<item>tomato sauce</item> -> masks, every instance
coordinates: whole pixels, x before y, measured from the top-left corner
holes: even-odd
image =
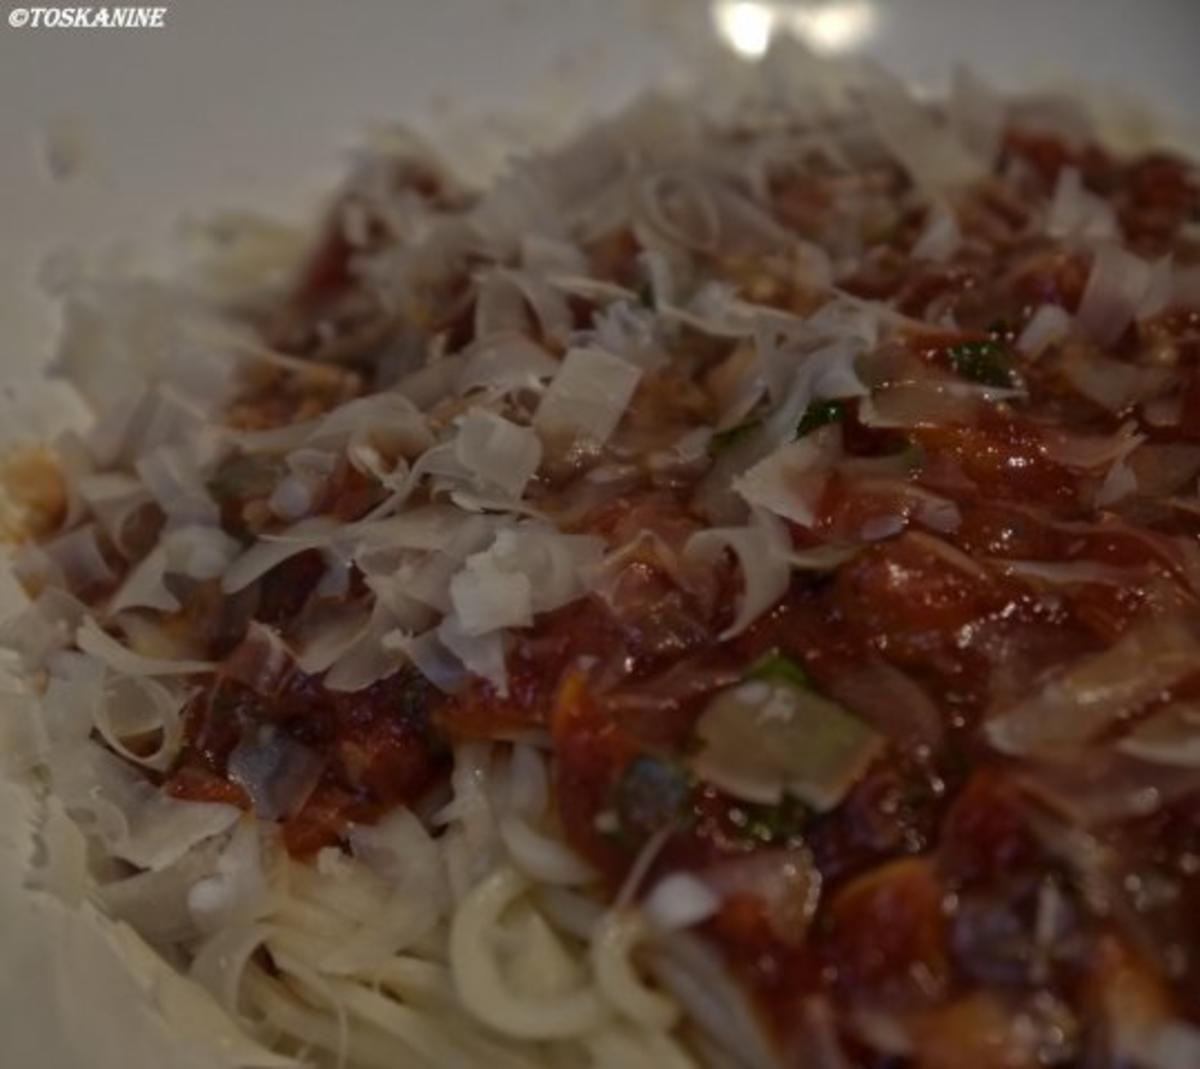
[[[249,727],[266,722],[318,751],[326,764],[317,788],[282,824],[286,846],[300,856],[340,841],[348,825],[418,799],[448,771],[448,745],[462,739],[550,738],[556,810],[567,840],[601,872],[613,894],[649,843],[656,851],[643,887],[678,869],[698,872],[787,849],[805,850],[820,890],[805,940],[790,942],[772,924],[770,905],[753,892],[732,893],[703,928],[750,991],[785,1051],[795,1049],[802,1007],[814,994],[832,1003],[855,1067],[1087,1065],[1084,1034],[1097,1025],[1095,977],[1117,967],[1148,979],[1166,1003],[1199,1022],[1200,809],[1194,792],[1150,814],[1086,831],[1141,880],[1154,875],[1161,895],[1133,899],[1116,889],[1106,911],[1062,844],[1048,844],[1047,815],[1026,789],[1020,764],[989,749],[978,732],[993,711],[1067,664],[1112,645],[1149,606],[1194,604],[1200,513],[1164,510],[1151,502],[1095,503],[1103,471],[1082,471],[1054,458],[1047,432],[1104,437],[1126,422],[1158,444],[1200,439],[1200,311],[1174,307],[1135,328],[1107,355],[1133,363],[1150,359],[1150,343],[1176,375],[1181,415],[1173,425],[1152,424],[1139,406],[1114,414],[1073,394],[1059,344],[1030,359],[1013,342],[1041,303],[1077,310],[1090,270],[1089,258],[1041,239],[1007,241],[1026,213],[989,190],[976,193],[995,255],[934,266],[909,257],[914,221],[897,217],[843,288],[917,318],[934,306],[958,326],[903,337],[909,356],[941,374],[1012,374],[1024,396],[986,402],[974,419],[883,430],[868,426],[852,402],[834,416],[847,458],[879,458],[910,450],[915,462],[869,493],[855,477],[834,475],[820,497],[813,531],[792,530],[799,546],[831,533],[854,532],[882,508],[896,513],[907,487],[952,503],[956,522],[932,529],[910,508],[893,534],[865,546],[830,572],[796,574],[784,599],[735,640],[720,641],[740,590],[728,563],[689,584],[651,553],[632,561],[613,588],[545,616],[513,635],[506,695],[479,681],[448,697],[405,670],[358,693],[338,694],[296,670],[269,696],[222,677],[189,707],[186,753],[167,781],[173,795],[248,804],[227,775],[229,756]],[[821,813],[794,801],[768,806],[745,804],[689,772],[695,722],[716,690],[742,678],[772,650],[797,663],[818,691],[835,695],[846,677],[887,666],[925,694],[937,717],[925,738],[894,737],[836,807]],[[1200,209],[1200,193],[1182,162],[1161,155],[1128,162],[1045,135],[1010,130],[1003,162],[1024,165],[1028,182],[1046,197],[1064,166],[1078,167],[1086,187],[1114,204],[1126,238],[1145,255],[1162,253]],[[570,528],[620,544],[649,529],[675,551],[704,523],[687,494],[644,478],[626,493],[571,520]],[[325,571],[319,552],[308,552],[271,571],[262,584],[255,618],[282,625],[299,612]],[[330,234],[297,289],[299,304],[326,306],[346,296],[348,248],[342,236]],[[772,189],[781,220],[817,240],[832,193],[824,181],[795,179]],[[320,510],[344,520],[360,517],[380,499],[366,478],[344,466]],[[634,278],[635,239],[622,229],[590,249],[594,269],[623,284]],[[1032,580],[1004,564],[1127,568],[1130,582]],[[870,1015],[902,1023],[908,1048],[884,1054],[865,1039]],[[643,395],[644,412],[702,412],[705,403],[663,378],[664,404]],[[1137,940],[1171,944],[1163,960]],[[1021,1038],[1019,1020],[1032,1020],[1037,1039]]]

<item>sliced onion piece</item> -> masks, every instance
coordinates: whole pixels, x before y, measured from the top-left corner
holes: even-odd
[[[290,670],[293,662],[293,655],[279,634],[274,628],[253,620],[249,624],[245,635],[236,647],[221,662],[220,670],[223,676],[240,682],[259,694],[267,695],[275,693]]]
[[[738,798],[758,804],[778,804],[786,792],[823,812],[835,808],[883,748],[881,737],[841,707],[810,689],[782,679],[751,679],[716,694],[696,724],[695,733],[704,746],[692,763],[696,774]]]
[[[898,383],[878,388],[859,404],[859,417],[864,426],[886,429],[910,429],[924,426],[954,424],[972,425],[976,423],[982,408],[982,398],[965,394],[952,390],[948,383],[926,382]]]
[[[923,746],[934,752],[941,746],[945,731],[941,714],[933,700],[916,680],[889,662],[876,656],[856,665],[855,671],[840,674],[828,688],[832,697],[882,735],[897,745],[911,749]]]
[[[273,725],[265,725],[241,740],[231,753],[228,762],[228,778],[243,789],[249,797],[256,813],[262,820],[277,820],[297,813],[316,786],[326,764],[325,758],[313,750],[279,732]]]
[[[1171,386],[1176,376],[1173,370],[1165,367],[1135,365],[1080,348],[1073,348],[1062,361],[1061,370],[1064,377],[1080,394],[1112,412],[1119,412],[1135,404],[1158,396]]]
[[[1093,561],[1044,561],[1001,559],[993,559],[988,562],[997,571],[1020,578],[1032,579],[1042,583],[1065,586],[1091,584],[1121,587],[1129,587],[1144,577],[1144,572],[1137,569],[1116,567]]]
[[[757,514],[752,525],[738,528],[711,528],[692,535],[684,547],[683,556],[691,563],[710,566],[726,548],[736,557],[742,573],[743,587],[735,619],[720,637],[725,640],[739,634],[779,600],[788,589],[790,578],[789,552],[791,548],[787,533],[779,521],[766,514]]]
[[[1128,755],[1154,764],[1196,769],[1200,767],[1200,709],[1193,703],[1173,702],[1141,721],[1116,745],[1116,749]]]
[[[1109,649],[1078,660],[1017,704],[997,713],[986,723],[985,732],[992,745],[1009,754],[1070,755],[1119,720],[1144,706],[1160,693],[1194,672],[1200,647],[1200,635],[1194,622],[1181,615],[1155,617],[1135,624]]]
[[[1138,492],[1139,488],[1135,473],[1124,458],[1113,463],[1095,493],[1092,501],[1097,507],[1106,508]]]
[[[1136,433],[1136,424],[1131,422],[1123,425],[1113,435],[1074,435],[1061,431],[1048,431],[1043,434],[1043,451],[1048,458],[1065,466],[1085,471],[1092,471],[1112,464],[1128,456],[1145,440],[1144,436]]]

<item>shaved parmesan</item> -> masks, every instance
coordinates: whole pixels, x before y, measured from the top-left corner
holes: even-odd
[[[219,508],[206,487],[205,471],[213,458],[207,449],[198,451],[178,446],[164,446],[141,458],[136,465],[140,478],[169,519],[174,523],[214,526],[219,524]]]
[[[454,616],[446,616],[437,629],[437,635],[441,642],[463,665],[467,670],[491,684],[502,697],[508,694],[508,686],[504,637],[502,633],[494,630],[480,635],[468,635]]]
[[[553,378],[560,365],[546,350],[524,335],[512,333],[494,336],[478,343],[468,351],[470,356],[457,372],[454,385],[461,395],[480,388],[505,393],[520,390],[540,390],[544,381]]]
[[[1101,345],[1110,345],[1116,342],[1132,321],[1151,289],[1155,278],[1151,266],[1139,257],[1115,244],[1106,243],[1097,250],[1077,312],[1077,320],[1081,328]]]
[[[54,789],[71,812],[91,814],[93,821],[89,826],[105,843],[114,855],[147,869],[161,869],[180,859],[193,845],[227,830],[238,818],[239,810],[230,805],[184,801],[169,797],[148,782],[138,770],[97,745],[86,740],[69,747],[63,747],[51,753],[50,768]]]
[[[1047,234],[1055,238],[1078,237],[1090,239],[1111,239],[1117,237],[1119,230],[1115,214],[1107,202],[1083,187],[1081,174],[1078,168],[1067,166],[1059,171],[1046,223]]]
[[[561,367],[542,399],[534,418],[534,425],[542,434],[552,436],[586,437],[603,445],[615,429],[632,397],[642,373],[641,369],[623,359],[596,349],[570,349],[563,360]]]
[[[767,510],[803,526],[811,526],[815,520],[815,512],[826,482],[831,472],[831,463],[840,449],[840,437],[836,430],[818,432],[784,445],[733,481],[733,488],[749,505]]]
[[[222,590],[227,594],[233,594],[247,587],[273,568],[294,556],[311,549],[328,545],[337,526],[336,522],[326,517],[317,517],[299,523],[276,536],[262,538],[254,543],[230,563],[222,578]]]
[[[485,487],[495,487],[508,497],[519,498],[541,462],[542,450],[541,442],[533,431],[481,409],[473,408],[460,421],[455,444],[455,458]]]
[[[897,79],[878,71],[875,83],[865,88],[863,101],[879,137],[916,183],[929,191],[935,192],[981,178],[987,170],[981,158],[970,153],[949,128],[943,125],[926,109],[913,100],[906,87]]]
[[[1070,315],[1060,305],[1044,304],[1039,307],[1022,330],[1016,341],[1016,346],[1021,352],[1031,356],[1038,356],[1048,347],[1065,339],[1070,335],[1072,321]]]
[[[953,257],[961,242],[961,233],[953,210],[943,202],[939,201],[931,209],[924,229],[918,238],[912,249],[912,256],[938,262],[943,262]]]
[[[505,627],[524,627],[532,623],[532,588],[529,578],[522,573],[501,570],[492,554],[483,553],[469,557],[466,566],[450,580],[450,597],[452,606],[464,635],[476,636]]]

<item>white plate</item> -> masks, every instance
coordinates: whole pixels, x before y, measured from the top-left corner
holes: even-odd
[[[274,0],[191,0],[170,5],[163,30],[79,30],[0,27],[0,318],[0,438],[25,437],[43,426],[48,413],[35,371],[52,347],[53,315],[33,283],[46,254],[68,245],[94,249],[124,238],[147,250],[162,249],[179,217],[235,207],[299,216],[340,175],[347,150],[371,121],[403,119],[450,142],[453,155],[476,156],[485,144],[478,115],[502,113],[515,141],[612,109],[680,64],[714,28],[706,0]],[[1000,87],[1059,82],[1110,84],[1142,98],[1187,137],[1195,128],[1190,104],[1200,96],[1200,3],[1195,0],[823,0],[772,4],[728,0],[723,24],[728,41],[752,52],[761,45],[766,22],[794,27],[819,47],[867,51],[911,79],[936,88],[955,60],[966,60]],[[176,997],[160,978],[146,973],[140,987],[113,967],[114,955],[95,925],[21,892],[17,865],[28,815],[0,784],[0,1052],[5,1066],[51,1069],[170,1069],[207,1063],[195,1049],[168,1036],[145,1007]],[[52,181],[47,164],[48,149],[72,175]]]

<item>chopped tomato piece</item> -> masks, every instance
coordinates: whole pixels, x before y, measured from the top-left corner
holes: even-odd
[[[342,839],[355,816],[365,815],[353,795],[335,786],[320,784],[311,794],[300,811],[282,823],[282,838],[288,853],[298,857],[309,856],[326,847],[335,845]]]
[[[943,910],[944,890],[930,858],[919,857],[892,861],[853,880],[837,892],[831,903],[819,941],[822,957],[833,978],[835,992],[851,1005],[872,1004],[897,1010],[935,1003],[943,996],[950,981],[946,923]]]
[[[561,686],[551,726],[557,766],[555,793],[559,813],[568,839],[607,874],[616,878],[631,861],[629,851],[619,847],[611,835],[606,835],[601,814],[610,811],[616,784],[622,772],[635,755],[634,749],[588,692],[582,675],[571,673]]]
[[[190,801],[230,804],[245,809],[250,809],[249,799],[242,788],[211,771],[199,765],[185,765],[174,772],[165,782],[164,791],[172,797]]]
[[[1005,873],[1040,862],[1040,853],[1029,829],[1027,818],[1013,786],[996,772],[980,772],[973,775],[951,806],[942,829],[940,858],[945,871],[958,881],[987,881],[1003,878]]]

